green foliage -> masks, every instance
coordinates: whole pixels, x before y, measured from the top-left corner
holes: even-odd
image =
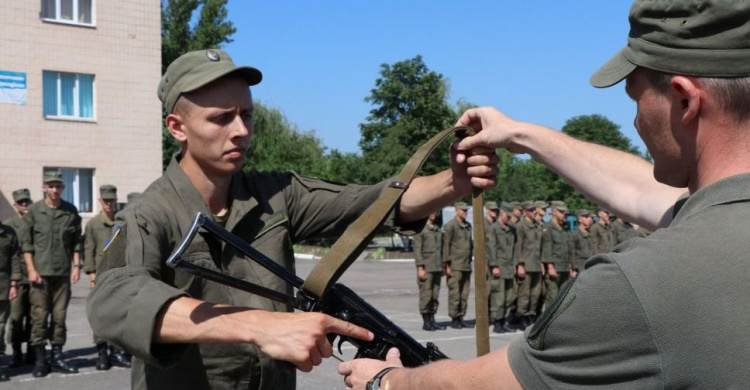
[[[371,93],[365,100],[375,106],[367,117],[367,122],[360,125],[362,136],[360,142],[364,169],[362,173],[364,183],[373,183],[397,173],[415,151],[436,133],[455,122],[456,114],[447,102],[448,92],[447,82],[442,75],[428,69],[421,56],[417,56],[412,59],[401,61],[391,65],[382,63],[380,74]],[[432,174],[448,167],[448,144],[444,143],[432,154],[422,169],[422,174]]]
[[[619,126],[602,115],[595,114],[578,116],[569,119],[563,127],[562,132],[576,138],[602,145],[608,146],[634,154],[640,155],[638,148],[633,145],[630,140],[621,133]]]

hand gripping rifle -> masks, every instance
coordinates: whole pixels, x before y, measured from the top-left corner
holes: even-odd
[[[422,345],[347,287],[338,283],[331,287],[322,298],[317,298],[301,290],[303,280],[275,262],[215,222],[204,213],[198,213],[191,227],[176,250],[167,261],[167,265],[205,279],[235,288],[292,306],[299,310],[309,312],[321,312],[370,330],[374,335],[374,339],[370,342],[332,333],[327,336],[332,344],[336,337],[341,337],[338,345],[339,353],[344,340],[358,348],[355,358],[371,358],[384,360],[389,349],[394,346],[400,350],[402,363],[407,367],[414,367],[447,358],[434,344],[428,342],[426,347]],[[183,261],[181,258],[201,228],[213,234],[249,258],[258,263],[291,285],[298,289],[295,297],[242,280],[202,266]]]

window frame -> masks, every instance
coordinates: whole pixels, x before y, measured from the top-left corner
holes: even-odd
[[[93,123],[97,122],[96,97],[96,75],[87,73],[79,73],[48,70],[43,70],[42,75],[43,83],[44,84],[44,73],[51,73],[55,75],[56,103],[56,115],[49,115],[44,112],[45,108],[45,86],[43,84],[42,98],[42,113],[44,118],[50,120],[74,121],[79,122],[89,122]],[[75,81],[73,95],[73,103],[74,115],[61,115],[62,109],[62,75],[75,75]],[[80,79],[80,75],[91,76],[91,105],[92,117],[81,117],[80,101],[81,97]]]
[[[76,20],[68,20],[62,19],[62,7],[61,5],[63,0],[50,0],[54,2],[54,17],[45,16],[40,9],[40,20],[44,22],[91,28],[96,28],[95,19],[95,14],[94,12],[95,8],[94,4],[95,0],[91,0],[90,10],[89,10],[91,22],[87,23]],[[79,14],[78,12],[80,4],[82,0],[72,0],[72,14],[77,18]],[[42,4],[45,0],[41,0]]]
[[[69,190],[72,197],[72,199],[66,199],[63,197],[64,200],[74,205],[81,217],[89,218],[95,216],[98,212],[98,200],[95,190],[96,187],[95,168],[61,167],[55,167],[45,166],[43,168],[43,172],[56,170],[63,173],[63,181],[66,186],[63,195]],[[82,201],[81,196],[81,172],[82,170],[90,171],[90,203],[91,201],[90,211],[82,210],[79,207]],[[70,183],[65,182],[65,171],[73,171],[73,178]]]

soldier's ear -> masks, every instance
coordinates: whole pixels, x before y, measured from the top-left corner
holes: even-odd
[[[183,143],[187,141],[187,139],[183,125],[183,119],[181,114],[173,112],[168,115],[165,119],[165,124],[167,129],[174,139],[175,138],[178,142]]]

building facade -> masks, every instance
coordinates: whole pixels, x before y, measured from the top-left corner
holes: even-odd
[[[0,47],[5,52],[0,58],[0,220],[13,215],[11,191],[23,187],[29,188],[34,201],[42,199],[42,177],[45,170],[58,169],[62,171],[66,186],[63,198],[77,206],[84,220],[99,212],[98,187],[102,184],[115,184],[122,203],[129,192],[141,192],[161,174],[161,107],[156,94],[161,68],[160,2],[152,0],[13,0],[4,2],[0,14]]]

